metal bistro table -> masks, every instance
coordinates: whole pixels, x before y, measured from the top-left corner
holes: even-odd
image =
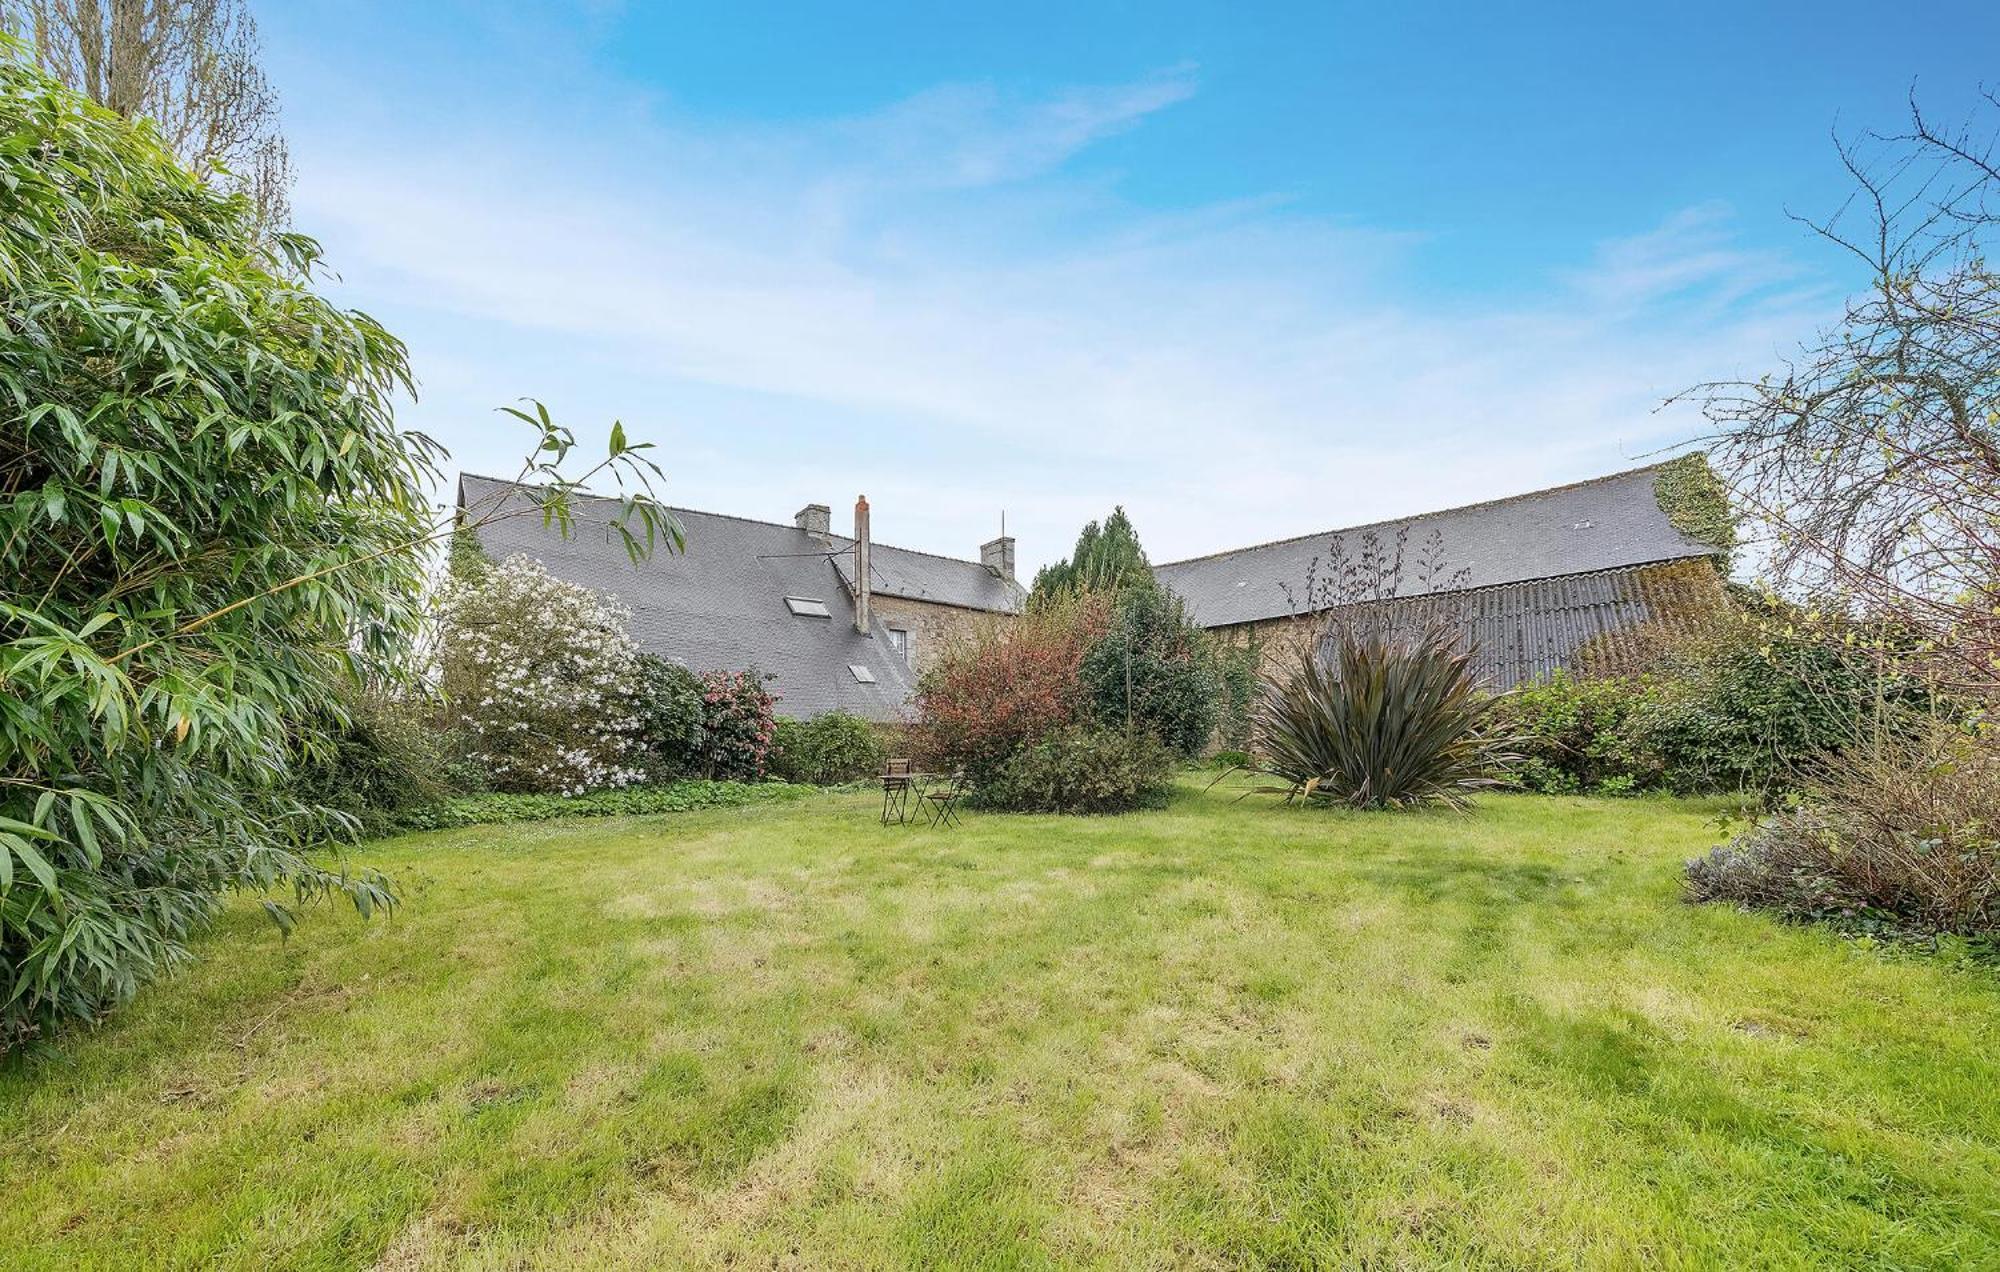
[[[966,786],[963,772],[938,773],[915,770],[908,759],[890,759],[882,776],[883,796],[881,824],[909,825],[914,819],[936,827],[941,823],[948,827],[959,825],[955,807]],[[939,782],[944,784],[942,789],[933,789]],[[928,816],[924,811],[927,804],[931,807]]]

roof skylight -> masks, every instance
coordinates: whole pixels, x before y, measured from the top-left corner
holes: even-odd
[[[816,598],[786,596],[785,603],[794,616],[808,617],[831,618],[831,613],[824,600]]]
[[[856,681],[865,684],[871,684],[876,683],[876,678],[869,667],[859,664],[850,664],[848,668]]]

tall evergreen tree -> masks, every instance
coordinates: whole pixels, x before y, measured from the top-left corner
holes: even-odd
[[[1086,592],[1115,593],[1136,587],[1150,589],[1158,586],[1132,523],[1120,505],[1101,523],[1092,520],[1083,528],[1070,557],[1047,565],[1038,571],[1031,590],[1031,603],[1043,602],[1058,596]]]

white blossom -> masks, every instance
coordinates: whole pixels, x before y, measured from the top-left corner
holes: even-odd
[[[575,794],[639,782],[640,726],[631,701],[640,650],[628,633],[629,611],[613,598],[556,578],[534,559],[514,555],[477,579],[452,584],[440,602],[444,691],[471,742],[474,759],[486,766],[497,788]]]

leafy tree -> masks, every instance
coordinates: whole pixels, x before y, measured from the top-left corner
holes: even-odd
[[[1194,758],[1207,746],[1216,729],[1224,691],[1223,676],[1213,638],[1191,620],[1181,599],[1162,587],[1130,588],[1118,596],[1111,625],[1084,656],[1079,672],[1082,690],[1097,721],[1130,734],[1150,734],[1181,758]]]
[[[302,235],[276,237],[289,268],[273,270],[249,200],[216,191],[177,163],[152,130],[135,127],[19,61],[0,57],[0,278],[0,396],[14,411],[0,447],[0,1048],[115,1005],[186,953],[186,939],[232,886],[264,890],[272,917],[289,927],[291,911],[270,893],[282,887],[296,900],[343,893],[365,914],[393,900],[386,879],[313,860],[331,827],[293,796],[286,783],[299,729],[343,714],[340,685],[404,679],[423,595],[425,551],[453,531],[428,515],[438,448],[394,426],[393,395],[410,388],[403,345],[369,318],[333,307],[309,285],[319,249]],[[513,412],[536,428],[538,449],[522,470],[547,482],[523,510],[567,528],[577,483],[561,472],[575,439],[539,409]],[[679,533],[647,495],[632,495],[613,524],[633,553]],[[607,465],[645,481],[651,467],[615,426]]]
[[[1153,589],[1158,585],[1129,518],[1120,505],[1102,524],[1092,521],[1083,528],[1070,557],[1047,565],[1038,571],[1030,592],[1030,605],[1045,603],[1060,596],[1086,592],[1114,593],[1129,588]]]

